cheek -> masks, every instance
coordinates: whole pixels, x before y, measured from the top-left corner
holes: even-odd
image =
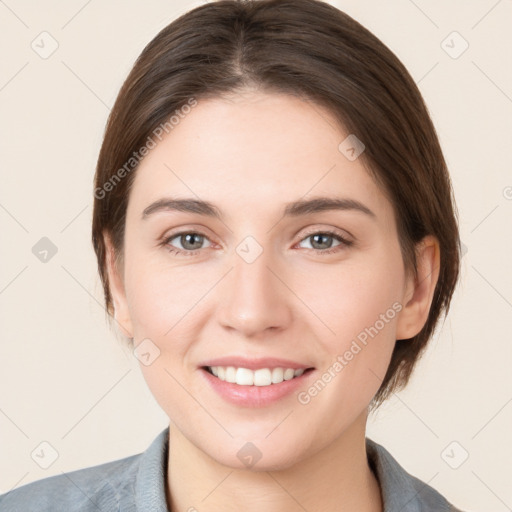
[[[313,273],[304,273],[304,277],[296,280],[294,289],[308,308],[314,314],[307,316],[320,319],[318,330],[323,329],[324,335],[317,338],[323,340],[334,349],[341,349],[348,342],[377,322],[377,328],[389,335],[396,320],[396,308],[392,306],[399,300],[403,281],[401,261],[394,258],[394,253],[386,257],[363,257],[337,265],[320,267]],[[381,315],[385,316],[385,326],[381,321]]]
[[[147,256],[132,258],[127,277],[127,297],[134,330],[134,335],[136,339],[147,337],[159,340],[174,338],[174,334],[183,330],[194,316],[194,310],[211,285],[207,273],[195,271],[192,266],[184,265],[179,267],[163,262],[161,256],[157,259],[152,260]]]
[[[183,404],[189,403],[190,397],[180,383],[184,383],[184,366],[188,365],[191,340],[198,340],[204,303],[201,299],[215,281],[209,278],[205,272],[194,271],[193,266],[185,265],[178,267],[147,256],[133,257],[131,261],[131,278],[127,280],[127,295],[135,340],[137,344],[148,337],[154,345],[149,345],[158,356],[148,365],[143,364],[141,359],[140,368],[146,382],[154,397],[164,411],[173,411],[173,418],[181,417],[176,411],[188,410]],[[181,419],[186,424],[185,417]]]
[[[322,371],[327,371],[326,380],[331,379],[334,383],[330,392],[335,393],[332,398],[343,396],[347,406],[356,408],[370,400],[377,390],[385,375],[396,340],[396,323],[402,306],[399,300],[403,279],[400,255],[388,248],[387,252],[378,250],[380,255],[369,256],[340,266],[334,272],[332,267],[315,273],[315,277],[301,287],[298,294],[321,321],[314,320],[317,334],[316,338],[321,346],[321,350],[325,355]]]

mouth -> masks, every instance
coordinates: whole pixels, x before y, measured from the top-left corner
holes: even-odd
[[[264,368],[250,369],[242,367],[226,366],[203,366],[201,368],[213,376],[222,381],[232,384],[236,384],[240,386],[249,386],[266,387],[280,385],[282,382],[296,379],[314,370],[314,368],[301,368],[297,369],[282,367]]]
[[[239,407],[256,408],[271,406],[283,400],[290,400],[291,396],[302,388],[308,386],[317,373],[315,367],[309,366],[306,357],[302,361],[285,358],[269,356],[263,357],[248,357],[244,355],[231,354],[216,358],[202,361],[198,367],[198,369],[209,389],[218,395],[226,402]]]

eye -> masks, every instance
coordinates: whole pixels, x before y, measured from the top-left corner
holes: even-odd
[[[183,254],[188,256],[196,254],[198,250],[202,248],[201,246],[208,238],[202,233],[191,231],[184,231],[165,238],[161,245],[166,247],[171,253],[179,254]],[[177,248],[171,244],[171,241],[177,239],[182,248]]]
[[[180,255],[193,256],[201,249],[205,240],[210,240],[202,233],[194,231],[183,231],[164,238],[160,245],[164,246],[169,252]],[[306,237],[302,239],[300,243],[309,240],[313,241],[309,249],[323,255],[329,254],[343,250],[343,247],[350,247],[355,243],[347,239],[338,232],[327,230],[322,231],[316,231],[308,233]],[[176,247],[171,242],[176,239],[181,247]],[[332,246],[332,239],[338,241],[337,245]]]
[[[323,231],[317,231],[310,233],[300,241],[303,242],[311,239],[311,250],[315,251],[323,255],[337,252],[343,249],[343,247],[348,247],[352,246],[354,242],[347,239],[339,233],[334,231],[327,230]],[[332,250],[332,239],[336,239],[339,243]]]

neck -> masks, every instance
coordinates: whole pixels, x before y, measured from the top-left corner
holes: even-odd
[[[383,512],[383,507],[379,484],[368,464],[365,441],[366,410],[337,440],[312,456],[286,469],[271,471],[256,471],[245,469],[236,469],[220,464],[194,445],[171,423],[169,431],[169,449],[167,493],[167,501],[172,512],[192,512],[206,509],[212,512],[228,512],[242,510],[249,512],[260,511],[262,507],[269,512],[298,512],[323,510],[321,512]]]

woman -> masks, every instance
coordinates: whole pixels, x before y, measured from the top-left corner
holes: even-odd
[[[460,243],[450,180],[436,133],[415,83],[395,55],[364,27],[332,6],[316,0],[266,0],[243,2],[225,0],[198,7],[168,25],[145,48],[122,87],[108,121],[95,175],[92,237],[105,294],[106,310],[132,345],[149,388],[171,422],[144,453],[30,483],[0,497],[0,510],[170,510],[174,512],[223,510],[404,512],[458,510],[434,489],[407,473],[383,447],[365,437],[367,415],[393,392],[405,386],[440,317],[448,310],[459,272]]]

